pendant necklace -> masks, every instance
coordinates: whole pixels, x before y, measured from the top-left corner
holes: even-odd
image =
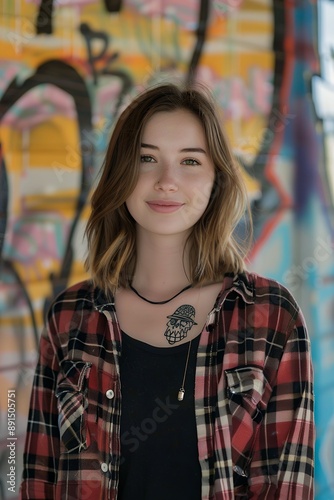
[[[191,346],[192,341],[190,341],[189,344],[186,361],[183,378],[182,384],[179,390],[177,398],[179,402],[183,401],[185,393],[185,386],[184,388],[186,376],[188,365]]]
[[[166,328],[165,336],[170,345],[181,340],[187,336],[187,332],[193,325],[197,325],[193,318],[195,315],[195,309],[189,305],[183,305],[176,310],[173,315],[168,316],[169,321]],[[146,302],[155,305],[161,305],[170,302],[184,292],[192,287],[191,283],[185,287],[171,298],[163,301],[151,301],[143,296],[129,283],[130,289],[140,298]],[[177,398],[179,402],[183,401],[185,393],[185,382],[188,366],[192,340],[189,344],[183,377],[182,384],[178,392]],[[182,320],[185,325],[182,330],[175,333],[173,328],[173,332],[171,332],[171,323],[173,323],[172,327]]]

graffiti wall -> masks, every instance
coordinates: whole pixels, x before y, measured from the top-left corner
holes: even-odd
[[[0,30],[0,369],[1,405],[0,498],[16,499],[18,495],[30,392],[37,355],[38,341],[45,313],[53,297],[65,287],[86,277],[83,265],[86,249],[83,233],[89,210],[89,198],[96,181],[113,124],[120,110],[141,90],[158,81],[199,81],[210,87],[221,108],[228,134],[242,166],[252,204],[255,227],[255,243],[249,258],[249,268],[277,279],[289,287],[302,307],[310,330],[315,371],[317,432],[316,467],[317,500],[334,498],[333,468],[334,430],[334,312],[333,206],[334,188],[334,128],[333,3],[329,1],[272,2],[268,0],[15,0],[2,0]],[[12,413],[15,407],[15,422],[8,427],[9,399]],[[10,460],[15,462],[15,482],[11,474]],[[15,438],[15,446],[8,448],[8,438]]]

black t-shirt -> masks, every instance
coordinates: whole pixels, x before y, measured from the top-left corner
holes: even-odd
[[[137,340],[122,332],[121,380],[122,396],[121,435],[121,458],[119,492],[118,499],[123,500],[201,500],[201,471],[198,459],[197,438],[194,399],[196,356],[199,342],[199,336],[192,340],[185,383],[185,393],[183,401],[179,402],[177,396],[182,383],[189,346],[189,342],[184,344],[171,347],[156,347]]]

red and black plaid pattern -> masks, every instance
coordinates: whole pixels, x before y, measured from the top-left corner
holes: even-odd
[[[247,272],[238,276],[226,275],[221,291],[202,331],[197,359],[195,397],[199,459],[202,470],[202,498],[207,500],[258,499],[313,500],[313,466],[314,438],[312,372],[309,341],[303,317],[291,294],[278,283]],[[47,324],[41,336],[39,358],[32,391],[24,460],[24,470],[20,493],[22,499],[66,500],[117,500],[120,454],[120,419],[121,397],[119,358],[121,354],[121,336],[113,301],[108,301],[101,290],[96,289],[87,281],[69,288],[55,300],[49,312]]]

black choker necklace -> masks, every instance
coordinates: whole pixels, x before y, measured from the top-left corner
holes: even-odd
[[[139,293],[130,283],[129,285],[130,287],[133,292],[139,297],[143,300],[151,304],[156,305],[160,305],[165,304],[171,301],[179,295],[192,287],[192,284],[188,285],[172,297],[169,299],[162,301],[152,301],[148,299],[147,299],[141,295]]]

